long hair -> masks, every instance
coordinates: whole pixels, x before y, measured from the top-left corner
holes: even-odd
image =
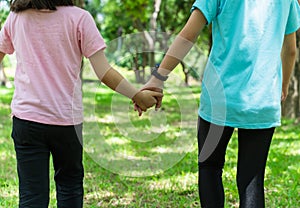
[[[74,5],[73,0],[10,0],[10,10],[14,12],[20,12],[29,9],[36,9],[40,10],[41,9],[56,10],[56,7],[59,6],[72,6]]]

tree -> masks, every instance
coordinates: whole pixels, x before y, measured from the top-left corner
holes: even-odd
[[[111,41],[110,43],[113,47],[108,48],[108,58],[112,60],[117,60],[117,64],[131,69],[135,72],[137,82],[145,82],[145,70],[150,69],[160,62],[164,53],[167,51],[172,39],[181,29],[189,17],[189,13],[193,0],[167,0],[169,1],[155,0],[146,1],[140,0],[111,0],[102,5],[103,22],[101,24],[101,34],[110,41],[118,38],[118,41],[114,41],[114,46]],[[185,81],[189,75],[197,75],[197,73],[191,73],[192,68],[190,64],[182,64],[182,68],[186,77]],[[135,42],[125,41],[126,34],[136,34],[139,33],[142,38],[140,36]],[[197,45],[208,45],[203,43],[203,40],[208,40],[208,35],[206,34],[200,37]],[[203,55],[203,51],[199,50],[196,50],[196,54]],[[121,60],[121,55],[128,58]],[[196,59],[199,55],[195,55]]]
[[[79,7],[84,8],[85,4],[85,1],[83,0],[74,0],[74,4]]]

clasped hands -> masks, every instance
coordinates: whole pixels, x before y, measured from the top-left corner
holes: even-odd
[[[155,105],[155,108],[156,110],[160,108],[161,106],[163,95],[162,85],[160,83],[159,85],[151,82],[148,82],[133,98],[134,110],[138,112],[139,116],[141,116],[143,112],[146,112],[148,108],[150,108]]]

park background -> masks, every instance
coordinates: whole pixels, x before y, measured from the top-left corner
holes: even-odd
[[[197,119],[194,107],[199,104],[200,85],[206,59],[209,53],[211,42],[210,28],[206,27],[200,36],[194,48],[175,70],[174,75],[166,84],[163,106],[159,112],[149,111],[139,118],[128,100],[117,94],[98,82],[87,60],[83,61],[82,73],[85,111],[85,127],[84,134],[86,142],[84,158],[85,174],[85,207],[199,207],[197,184],[197,156],[195,126]],[[171,42],[187,20],[193,0],[112,0],[108,1],[94,0],[92,1],[76,1],[76,5],[88,10],[94,18],[101,33],[107,44],[106,55],[114,66],[131,82],[140,87],[146,82],[150,75],[151,68],[160,61]],[[282,109],[283,115],[282,126],[277,129],[272,143],[266,170],[265,188],[266,196],[266,207],[300,207],[300,125],[300,62],[299,58],[300,38],[300,31],[298,31],[298,50],[297,61],[290,85],[289,96]],[[1,65],[0,111],[0,207],[17,207],[18,195],[18,186],[14,148],[11,138],[10,102],[13,94],[13,78],[15,63],[15,56],[7,56]],[[238,197],[235,179],[237,152],[236,132],[228,147],[223,179],[226,197],[226,207],[238,207]],[[8,1],[0,0],[0,29],[9,13]],[[51,182],[51,207],[55,207],[55,185]],[[124,131],[125,126],[134,127]],[[127,157],[118,157],[120,152]],[[143,165],[136,167],[132,167],[139,163]],[[123,119],[115,120],[116,116]],[[149,161],[141,162],[145,158]],[[188,117],[183,114],[189,113]]]

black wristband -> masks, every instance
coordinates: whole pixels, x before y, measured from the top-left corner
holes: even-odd
[[[168,76],[164,76],[158,73],[158,69],[156,66],[154,69],[153,67],[151,74],[157,78],[158,79],[162,81],[166,81],[168,78]]]

